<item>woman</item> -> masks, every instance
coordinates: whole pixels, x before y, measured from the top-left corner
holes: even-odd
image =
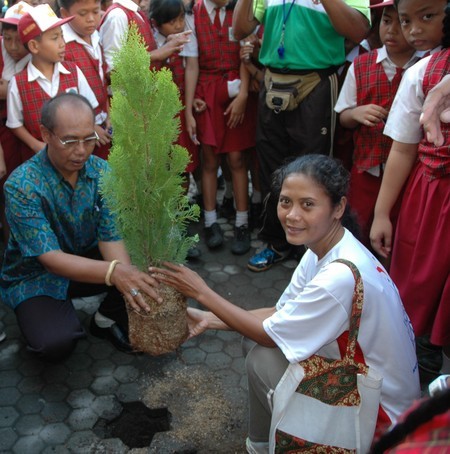
[[[233,329],[257,343],[248,352],[246,363],[249,385],[249,435],[247,446],[248,452],[267,452],[271,415],[266,395],[275,388],[288,364],[303,360],[318,352],[324,356],[339,358],[339,348],[345,348],[355,282],[350,268],[340,263],[333,263],[337,258],[347,259],[356,265],[362,276],[365,295],[358,340],[365,363],[379,372],[383,377],[379,422],[389,423],[395,421],[399,414],[408,408],[420,392],[413,334],[396,288],[381,265],[363,245],[344,227],[350,219],[346,196],[349,182],[349,173],[333,159],[322,155],[306,155],[282,167],[275,176],[275,189],[278,194],[278,215],[289,243],[308,247],[290,282],[275,307],[247,311],[234,305],[218,295],[194,272],[182,266],[166,263],[167,269],[150,268],[152,273],[160,273],[159,280],[173,286],[186,296],[195,299],[211,312],[188,308],[188,318],[191,336],[197,335],[207,329]]]

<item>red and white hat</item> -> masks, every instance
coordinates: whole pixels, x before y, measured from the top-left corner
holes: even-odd
[[[6,23],[14,25],[18,25],[19,20],[34,7],[24,1],[20,1],[9,8],[7,10],[4,17],[0,19],[0,22]]]
[[[376,0],[372,0],[370,1],[370,5],[369,7],[373,9],[374,8],[383,8],[389,6],[393,6],[394,4],[394,0],[382,0],[380,1]]]
[[[18,30],[21,41],[24,44],[37,37],[47,31],[62,25],[72,20],[74,16],[62,19],[56,16],[56,14],[48,4],[42,4],[33,8],[21,18],[18,24]]]

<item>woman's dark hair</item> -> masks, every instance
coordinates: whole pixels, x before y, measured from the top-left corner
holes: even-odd
[[[407,435],[411,434],[418,428],[429,421],[434,417],[450,410],[450,389],[447,389],[422,402],[419,406],[410,412],[403,421],[394,426],[394,428],[383,435],[374,445],[371,450],[371,454],[381,454],[403,441]],[[422,449],[426,450],[425,445]]]
[[[52,132],[55,128],[57,120],[57,110],[61,105],[66,103],[70,104],[74,108],[78,107],[83,106],[87,107],[92,113],[93,119],[95,118],[95,114],[93,109],[89,101],[83,96],[79,94],[75,93],[62,93],[47,101],[43,106],[41,112],[41,124]]]
[[[182,0],[151,0],[148,14],[149,18],[153,20],[158,27],[177,18],[180,14],[185,12],[185,8],[184,4]]]
[[[347,197],[350,181],[350,174],[343,166],[340,162],[328,156],[317,154],[309,154],[300,157],[284,165],[273,174],[272,191],[277,198],[279,197],[284,180],[289,176],[293,174],[301,174],[307,176],[312,179],[325,190],[330,199],[333,206],[337,206],[343,197]],[[356,236],[360,237],[360,229],[355,217],[351,211],[348,202],[343,217],[341,221],[343,226],[347,228]]]

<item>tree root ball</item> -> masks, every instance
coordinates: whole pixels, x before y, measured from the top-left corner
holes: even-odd
[[[158,291],[163,299],[163,303],[158,303],[144,294],[142,294],[146,302],[151,309],[149,313],[139,313],[127,306],[129,321],[129,335],[130,343],[136,351],[143,352],[156,356],[171,352],[177,349],[188,338],[188,328],[186,315],[187,305],[186,298],[176,290],[164,284],[160,284]]]

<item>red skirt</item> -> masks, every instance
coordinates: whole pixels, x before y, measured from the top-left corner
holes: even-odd
[[[406,310],[411,320],[416,336],[431,334],[430,340],[434,345],[450,345],[450,228],[450,175],[430,181],[423,175],[424,165],[419,162],[411,173],[405,191],[399,216],[390,271],[391,276],[398,288]]]
[[[228,80],[236,79],[236,77],[229,78],[218,76],[204,81],[200,76],[197,86],[195,97],[204,100],[207,105],[206,110],[196,115],[197,129],[197,133],[198,139],[201,144],[209,145],[213,147],[216,153],[226,153],[246,150],[255,146],[256,136],[256,99],[252,96],[248,97],[245,115],[243,123],[233,128],[228,128],[227,123],[229,116],[223,115],[227,108],[234,98],[230,99],[228,95]]]

